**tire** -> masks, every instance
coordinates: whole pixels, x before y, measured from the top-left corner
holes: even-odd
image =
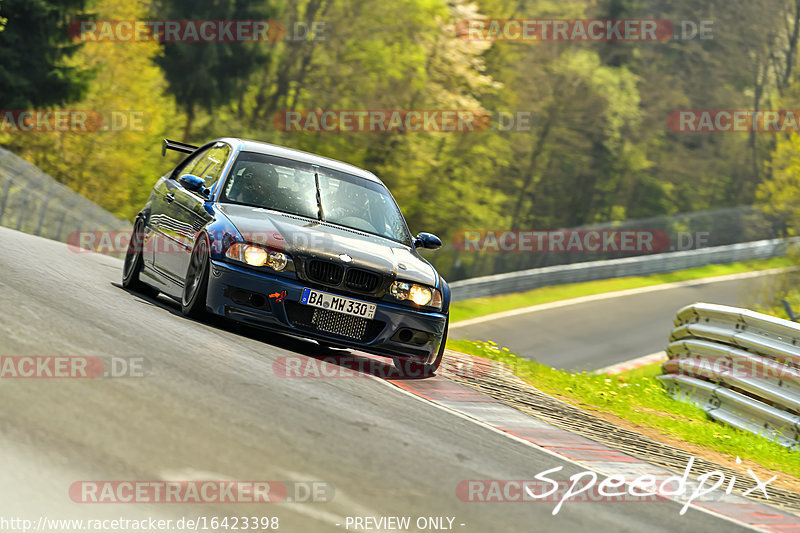
[[[198,238],[193,247],[184,283],[184,288],[181,301],[183,315],[200,320],[207,315],[206,300],[208,287],[209,267],[210,259],[208,238],[203,234]]]
[[[123,268],[122,286],[126,289],[131,290],[147,296],[154,297],[158,295],[158,290],[144,283],[140,279],[140,274],[143,268],[142,250],[144,230],[144,222],[142,218],[137,218],[132,232],[131,237],[125,257]]]
[[[449,316],[445,324],[444,332],[439,349],[437,353],[436,357],[432,363],[424,363],[411,359],[392,358],[395,367],[403,377],[432,377],[436,372],[441,364],[446,346],[449,328]]]

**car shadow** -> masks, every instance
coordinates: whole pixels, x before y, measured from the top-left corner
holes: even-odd
[[[210,315],[201,321],[183,315],[180,304],[176,301],[162,294],[152,297],[125,288],[119,283],[112,281],[111,285],[149,305],[156,306],[181,319],[196,322],[205,326],[261,342],[282,349],[296,353],[300,357],[307,359],[292,361],[283,358],[276,361],[274,369],[277,373],[286,372],[283,377],[308,378],[342,377],[346,378],[371,376],[386,380],[414,380],[431,378],[434,374],[424,374],[419,370],[405,365],[401,371],[396,368],[390,357],[367,354],[346,348],[337,348],[320,345],[315,341],[274,330],[244,324],[216,315]],[[329,366],[339,367],[333,374]]]

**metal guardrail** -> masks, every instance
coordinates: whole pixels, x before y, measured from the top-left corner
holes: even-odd
[[[115,216],[51,177],[34,165],[24,160],[7,150],[0,148],[0,226],[8,227],[24,232],[64,242],[72,232],[84,230],[89,231],[107,230],[116,231],[130,231],[132,227],[130,223]]]
[[[663,273],[715,264],[722,264],[784,256],[790,244],[800,243],[800,238],[764,240],[716,247],[600,261],[554,266],[464,280],[451,283],[452,300],[457,301],[526,291],[545,286],[592,281],[621,277],[646,275]]]
[[[508,228],[488,228],[464,227],[445,241],[441,249],[426,254],[441,273],[452,282],[480,277],[569,264],[615,259],[657,253],[715,247],[784,237],[785,224],[782,220],[766,213],[761,206],[744,205],[740,206],[673,214],[587,224],[575,227],[528,227],[524,229],[534,232],[554,230],[560,232],[610,232],[620,238],[621,232],[630,231],[651,233],[662,244],[665,237],[669,243],[669,249],[629,251],[603,247],[593,252],[584,246],[569,246],[557,252],[526,253],[521,251],[514,253],[497,253],[498,249],[492,247],[491,241],[472,241],[466,236],[476,231],[494,234],[499,246],[503,244],[502,235]],[[482,252],[485,245],[488,249]]]
[[[758,434],[785,446],[800,450],[800,324],[744,309],[713,304],[698,303],[681,309],[676,317],[667,352],[670,359],[663,366],[664,374],[658,378],[672,397],[699,406],[712,418],[743,430]]]

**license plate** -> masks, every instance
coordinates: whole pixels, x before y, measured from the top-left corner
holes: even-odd
[[[300,299],[300,303],[349,315],[368,319],[372,319],[375,314],[377,305],[337,295],[314,290],[309,288],[305,288]]]

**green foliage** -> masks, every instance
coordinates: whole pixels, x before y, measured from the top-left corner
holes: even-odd
[[[796,79],[798,10],[791,0],[759,0],[735,5],[718,0],[699,10],[694,0],[597,0],[396,0],[262,0],[223,2],[204,0],[95,1],[91,9],[97,19],[274,19],[292,32],[295,24],[323,24],[305,40],[233,43],[86,43],[79,48],[64,36],[69,18],[86,15],[82,0],[3,0],[0,15],[10,20],[0,35],[0,93],[6,109],[56,105],[78,98],[78,107],[146,110],[144,130],[79,136],[50,133],[0,136],[0,141],[20,152],[58,178],[117,213],[132,215],[156,178],[178,158],[163,161],[155,156],[162,135],[199,142],[224,135],[254,138],[330,156],[370,169],[386,181],[406,214],[412,231],[435,231],[447,242],[459,229],[549,229],[762,202],[780,225],[800,226],[800,167],[795,156],[800,140],[771,134],[694,134],[670,132],[665,121],[670,112],[682,109],[798,108],[800,92]],[[714,38],[641,43],[539,42],[477,42],[458,38],[458,22],[485,17],[559,19],[582,18],[659,18],[673,21],[679,34],[682,20],[714,20]],[[480,132],[302,133],[280,131],[273,119],[283,110],[483,110],[495,118],[492,129]],[[529,128],[498,128],[499,113],[531,113]],[[454,258],[443,251],[435,258],[449,267]],[[86,85],[87,72],[96,72],[96,80]],[[50,75],[56,86],[40,81]]]
[[[521,358],[492,342],[454,341],[448,343],[448,348],[464,353],[502,362],[509,366],[515,374],[542,391],[587,410],[612,415],[641,427],[655,430],[663,440],[678,447],[687,444],[694,445],[727,455],[732,459],[747,450],[747,460],[790,476],[800,477],[800,464],[797,453],[757,435],[735,429],[712,420],[700,408],[672,399],[654,376],[658,373],[658,366],[624,373],[615,376],[558,370],[536,362]]]
[[[4,17],[0,16],[0,32],[2,32],[5,28],[5,26],[8,21],[8,19]],[[0,0],[0,12],[2,12],[2,0]]]
[[[5,0],[0,5],[0,75],[0,99],[3,109],[24,109],[47,106],[76,101],[87,90],[91,77],[91,71],[72,64],[69,61],[79,47],[71,41],[67,33],[67,25],[73,16],[84,9],[86,0]]]
[[[245,42],[172,42],[162,42],[163,54],[155,58],[156,63],[163,69],[169,90],[188,117],[183,137],[188,139],[197,106],[207,111],[235,100],[245,92],[245,82],[250,74],[266,63],[268,59],[268,43],[258,42],[251,43]],[[263,2],[252,2],[248,0],[233,0],[229,2],[219,2],[212,0],[162,0],[155,5],[155,19],[174,20],[199,19],[204,20],[269,20],[275,11]]]
[[[763,182],[758,191],[758,198],[766,212],[785,224],[787,235],[797,235],[800,228],[800,135],[794,134],[789,136],[778,139],[772,162],[772,176]]]
[[[178,128],[175,104],[166,94],[163,74],[151,61],[159,51],[157,42],[110,42],[105,43],[86,43],[74,56],[75,63],[98,73],[87,94],[71,107],[100,113],[104,116],[106,129],[90,132],[53,132],[0,134],[0,141],[62,182],[119,216],[130,219],[141,208],[157,178],[165,172],[171,163],[161,158],[160,141],[163,136],[174,136]],[[98,0],[93,7],[101,20],[131,20],[143,18],[147,13],[140,5],[122,0]],[[128,122],[115,131],[110,121],[116,115]]]

